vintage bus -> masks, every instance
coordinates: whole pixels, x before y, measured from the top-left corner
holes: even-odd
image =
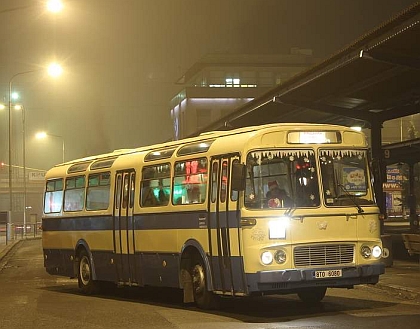
[[[43,244],[44,264],[48,273],[77,278],[79,287],[86,294],[93,294],[107,281],[122,285],[172,287],[183,289],[185,303],[195,302],[201,308],[214,308],[220,296],[245,296],[296,293],[303,302],[321,302],[328,287],[351,288],[359,284],[375,284],[385,269],[381,261],[380,216],[373,190],[366,139],[362,133],[343,126],[311,124],[271,124],[226,131],[209,132],[193,138],[84,158],[55,166],[46,173],[43,224]]]

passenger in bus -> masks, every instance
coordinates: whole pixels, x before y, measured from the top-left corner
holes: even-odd
[[[279,208],[288,207],[286,208],[293,206],[293,202],[291,198],[289,197],[284,189],[280,189],[278,185],[277,181],[270,181],[272,182],[268,182],[268,187],[269,189],[266,195],[268,207],[271,208]]]
[[[165,191],[162,185],[162,183],[160,180],[159,185],[159,191],[158,195],[159,197],[159,201],[160,205],[167,205],[169,201],[169,197],[167,193]]]
[[[150,186],[150,182],[149,181],[145,181],[143,182],[142,191],[142,206],[147,207],[151,207],[160,205],[159,201],[156,197],[154,193],[154,189]]]

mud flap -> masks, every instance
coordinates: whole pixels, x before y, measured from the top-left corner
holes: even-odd
[[[193,286],[192,281],[192,277],[188,270],[182,269],[181,272],[181,277],[183,289],[183,296],[184,294],[183,301],[185,303],[193,303],[194,301]]]

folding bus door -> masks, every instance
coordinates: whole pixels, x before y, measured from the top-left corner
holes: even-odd
[[[209,216],[210,220],[209,231],[210,248],[212,272],[212,278],[214,289],[228,295],[234,295],[245,291],[243,275],[243,262],[240,247],[240,241],[241,237],[239,227],[238,200],[237,193],[232,193],[230,181],[232,163],[239,160],[238,155],[223,155],[211,158],[211,184],[209,202]]]
[[[114,243],[115,262],[117,273],[117,277],[119,282],[131,283],[136,282],[135,249],[134,220],[133,214],[134,200],[135,174],[134,169],[127,171],[116,173],[114,203],[114,227],[113,231]]]

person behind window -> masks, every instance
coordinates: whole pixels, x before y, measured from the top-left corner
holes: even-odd
[[[273,208],[278,208],[289,207],[293,206],[293,204],[292,200],[287,194],[285,190],[280,188],[278,185],[277,181],[272,181],[268,183],[269,190],[266,195],[268,207]]]
[[[160,205],[159,201],[156,197],[154,193],[154,189],[150,186],[150,182],[149,181],[145,181],[143,182],[142,193],[142,206],[147,207],[151,207]]]
[[[159,199],[159,203],[162,205],[167,205],[169,200],[169,196],[165,191],[163,187],[163,184],[161,179],[159,182],[159,191],[158,195]]]

